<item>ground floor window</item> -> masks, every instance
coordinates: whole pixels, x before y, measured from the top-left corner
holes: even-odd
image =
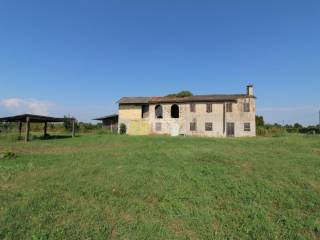
[[[161,131],[162,127],[161,123],[156,123],[155,126],[156,131]]]
[[[196,131],[196,122],[191,122],[190,125],[190,131]]]
[[[251,128],[250,123],[244,123],[244,131],[251,131]]]
[[[205,125],[205,131],[212,131],[213,129],[213,124],[210,122],[206,122]]]

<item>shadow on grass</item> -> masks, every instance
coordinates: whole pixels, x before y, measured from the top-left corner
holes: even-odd
[[[72,138],[72,136],[68,135],[43,135],[41,136],[33,136],[33,139],[36,140],[56,140],[63,139]]]

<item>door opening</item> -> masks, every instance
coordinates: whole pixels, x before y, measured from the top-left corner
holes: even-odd
[[[227,123],[227,136],[229,137],[233,137],[235,134],[235,128],[234,123]]]

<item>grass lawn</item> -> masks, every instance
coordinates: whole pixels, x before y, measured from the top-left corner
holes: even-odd
[[[320,239],[320,138],[311,136],[298,136],[243,139],[175,138],[156,136],[141,137],[108,135],[84,135],[79,137],[53,140],[37,140],[27,143],[0,139],[0,151],[11,150],[18,156],[14,159],[0,159],[0,239],[181,239]]]

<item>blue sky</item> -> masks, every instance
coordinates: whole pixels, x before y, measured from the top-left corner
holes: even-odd
[[[268,122],[316,124],[320,100],[320,1],[244,1],[211,1],[165,0],[153,1],[57,0],[53,1],[35,0],[0,0],[0,116],[23,112],[44,113],[54,115],[70,114],[85,122],[95,117],[115,112],[117,108],[116,101],[123,96],[159,96],[186,89],[196,94],[225,93],[243,93],[248,82],[255,85],[258,113],[263,114]]]

